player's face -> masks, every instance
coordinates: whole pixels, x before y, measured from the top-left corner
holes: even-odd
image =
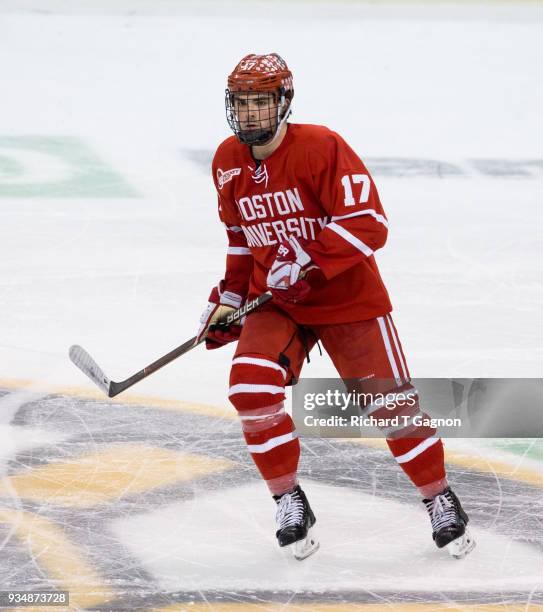
[[[271,92],[239,92],[234,94],[233,99],[234,112],[239,123],[239,126],[242,131],[275,129],[275,125],[277,114],[277,104],[276,95]]]

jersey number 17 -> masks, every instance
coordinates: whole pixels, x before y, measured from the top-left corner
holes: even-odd
[[[341,180],[345,192],[344,205],[347,206],[354,206],[356,203],[353,193],[353,185],[362,184],[358,203],[362,204],[367,202],[369,198],[370,186],[370,179],[368,175],[362,174],[354,174],[352,175],[344,175]]]

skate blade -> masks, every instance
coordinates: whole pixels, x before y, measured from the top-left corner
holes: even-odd
[[[454,540],[447,545],[446,548],[451,556],[457,559],[461,559],[471,552],[475,547],[476,543],[468,530],[466,529],[465,533],[460,537]]]
[[[284,549],[294,556],[294,558],[301,561],[313,554],[318,550],[320,545],[317,539],[314,527],[313,527],[308,530],[307,537],[286,547]]]

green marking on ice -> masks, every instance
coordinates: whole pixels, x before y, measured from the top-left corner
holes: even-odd
[[[67,136],[0,136],[0,197],[43,198],[128,198],[139,197],[138,192],[128,184],[123,177],[97,156],[91,148],[78,138]]]
[[[23,166],[15,160],[7,156],[0,155],[0,182],[11,179],[12,180],[21,176],[24,172]]]
[[[533,439],[517,439],[512,438],[508,439],[495,439],[488,443],[491,447],[520,456],[524,456],[532,460],[543,461],[543,439],[539,438]]]

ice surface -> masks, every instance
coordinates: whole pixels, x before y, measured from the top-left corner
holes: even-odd
[[[211,352],[197,349],[140,383],[134,391],[147,399],[107,402],[67,359],[67,348],[76,342],[87,349],[113,381],[123,379],[193,335],[209,292],[223,272],[225,243],[207,165],[214,148],[228,133],[223,107],[224,77],[245,52],[279,51],[296,73],[295,121],[325,124],[340,132],[373,169],[390,225],[389,241],[377,259],[395,307],[394,316],[412,374],[421,377],[539,377],[543,363],[542,207],[541,74],[543,8],[535,3],[290,3],[124,2],[6,1],[0,4],[0,67],[4,82],[0,120],[0,536],[0,585],[7,588],[68,587],[78,608],[148,610],[184,602],[237,603],[370,603],[519,602],[526,606],[543,600],[541,454],[528,441],[523,449],[451,443],[450,476],[472,518],[479,548],[460,564],[440,555],[431,542],[426,516],[414,492],[384,449],[344,442],[305,441],[301,472],[317,514],[323,549],[302,564],[283,558],[273,541],[273,506],[251,463],[226,395],[231,347]],[[303,372],[309,376],[335,376],[329,359],[315,356]]]
[[[391,553],[396,567],[404,569],[394,575],[394,587],[399,591],[423,592],[431,583],[435,591],[457,591],[460,584],[466,590],[531,589],[540,585],[543,563],[541,552],[525,544],[511,543],[508,538],[476,528],[471,529],[479,547],[477,554],[466,558],[465,563],[454,563],[427,540],[421,547],[421,533],[427,526],[423,508],[406,507],[405,503],[380,499],[372,495],[308,481],[303,484],[318,515],[318,532],[322,550],[303,564],[288,556],[282,556],[274,541],[269,500],[258,483],[229,490],[202,494],[187,502],[177,503],[150,514],[120,521],[116,530],[125,546],[143,561],[146,568],[159,579],[160,586],[165,590],[247,590],[257,585],[263,590],[388,590],[391,585]],[[228,551],[228,564],[218,562],[225,547]],[[211,572],[201,572],[204,567],[213,568]],[[266,571],[271,565],[275,568],[273,574]],[[249,508],[242,500],[251,500]]]
[[[265,605],[275,602],[468,602],[541,601],[543,568],[541,524],[543,505],[541,486],[520,478],[528,473],[541,476],[541,466],[510,456],[511,473],[504,474],[502,466],[508,455],[456,441],[449,447],[449,476],[471,518],[477,549],[461,562],[434,547],[429,522],[420,500],[385,448],[366,443],[334,440],[304,440],[300,475],[316,514],[321,548],[313,557],[301,563],[283,555],[274,540],[274,504],[256,474],[235,420],[208,415],[197,405],[160,406],[85,399],[54,394],[21,405],[12,423],[17,432],[42,431],[42,446],[15,448],[0,486],[0,535],[3,546],[0,580],[7,588],[64,585],[79,606],[106,609],[146,609],[172,602],[259,602]]]

